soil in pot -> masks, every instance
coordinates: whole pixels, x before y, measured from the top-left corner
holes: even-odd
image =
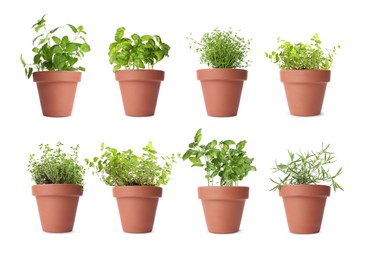
[[[285,185],[280,188],[279,194],[283,199],[288,225],[289,229],[291,233],[304,234],[311,234],[320,232],[325,207],[326,199],[330,194],[330,187],[325,185]]]
[[[73,229],[79,198],[83,192],[83,187],[79,185],[69,184],[46,184],[42,185],[32,185],[32,193],[36,198],[40,218],[43,231],[56,233],[71,232]]]
[[[249,188],[240,186],[226,187],[198,187],[198,195],[202,202],[205,217],[207,226],[209,232],[221,234],[234,233],[239,231],[243,213],[245,201],[249,196]]]
[[[120,89],[125,112],[127,116],[141,117],[148,116],[153,116],[155,113],[160,87],[161,81],[165,80],[164,79],[164,71],[156,70],[120,70],[115,73],[116,80],[119,81]]]
[[[155,219],[156,211],[159,199],[162,195],[162,187],[144,186],[122,186],[120,187],[113,187],[113,196],[116,197],[122,226],[124,232],[131,233],[147,233],[152,231]]]
[[[73,108],[77,85],[80,80],[81,82],[81,72],[69,71],[42,71],[33,73],[33,79],[37,85],[42,112],[44,116],[55,117],[64,117],[71,116]]]
[[[229,117],[237,115],[241,97],[243,85],[244,82],[247,78],[247,70],[241,69],[202,69],[197,71],[197,79],[201,81],[202,90],[206,109],[208,116],[219,117]]]
[[[284,70],[280,72],[280,78],[284,85],[285,91],[290,112],[292,115],[301,116],[313,116],[321,114],[327,83],[330,81],[330,70]]]

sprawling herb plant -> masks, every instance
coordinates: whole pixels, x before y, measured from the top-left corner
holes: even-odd
[[[192,167],[204,167],[206,172],[205,176],[208,182],[208,186],[213,186],[215,178],[220,178],[220,186],[237,186],[239,181],[240,181],[248,175],[249,171],[256,171],[256,168],[252,164],[254,159],[248,157],[244,148],[246,144],[245,140],[241,141],[236,144],[236,142],[232,140],[218,141],[214,140],[205,145],[200,143],[202,138],[202,129],[200,129],[195,133],[194,142],[189,143],[189,149],[184,154],[182,158],[184,160],[190,160],[192,164]]]
[[[162,60],[165,57],[169,57],[170,46],[162,41],[160,36],[156,35],[146,35],[140,36],[137,34],[132,34],[131,39],[124,37],[125,30],[124,26],[117,29],[115,36],[115,41],[110,44],[108,54],[110,59],[109,60],[110,64],[115,64],[113,71],[114,73],[123,67],[126,69],[153,69],[155,64]]]
[[[311,43],[296,43],[294,44],[287,41],[283,40],[278,37],[278,47],[277,51],[272,51],[271,53],[265,52],[266,57],[270,59],[272,63],[277,65],[281,70],[326,70],[330,69],[333,63],[333,59],[336,52],[340,47],[340,45],[335,46],[331,49],[323,49],[321,46],[321,41],[317,33],[311,37]]]
[[[79,162],[78,153],[79,145],[70,148],[71,151],[68,153],[62,151],[63,144],[59,141],[54,149],[47,144],[40,144],[39,148],[42,152],[41,158],[36,158],[36,154],[31,154],[29,160],[28,171],[31,173],[32,177],[36,184],[71,184],[84,185],[84,179],[85,169]]]
[[[91,160],[85,159],[86,164],[90,167],[94,169],[94,174],[97,174],[104,183],[111,186],[157,186],[166,185],[170,179],[170,176],[172,172],[172,164],[176,162],[176,158],[180,155],[174,155],[158,157],[151,141],[143,148],[143,155],[136,155],[131,149],[120,151],[114,148],[105,146],[103,142],[101,145],[101,151],[104,153],[99,157],[95,157]]]
[[[35,53],[33,60],[33,63],[29,64],[25,62],[21,54],[21,61],[25,69],[25,73],[28,78],[30,78],[34,70],[41,71],[47,70],[52,71],[58,70],[69,71],[85,71],[85,68],[77,65],[78,60],[83,58],[85,53],[90,51],[90,47],[84,37],[85,33],[83,26],[79,26],[77,27],[70,24],[67,25],[73,34],[71,40],[68,35],[60,36],[56,36],[56,32],[63,27],[57,27],[49,31],[46,26],[45,15],[35,23],[32,27],[38,34],[42,28],[43,31],[33,40],[33,47],[32,52]]]
[[[337,189],[344,190],[335,180],[343,172],[342,167],[334,174],[332,175],[329,168],[327,166],[334,163],[335,161],[334,153],[330,152],[329,149],[330,145],[322,145],[321,151],[316,152],[312,151],[295,153],[288,151],[290,159],[289,163],[279,164],[276,161],[276,167],[272,169],[275,172],[281,172],[285,175],[277,180],[270,179],[276,185],[270,190],[277,190],[283,185],[310,184],[317,184],[321,182],[329,182],[335,192]]]
[[[216,27],[213,31],[205,33],[199,41],[192,38],[192,36],[188,37],[190,44],[190,49],[194,49],[196,53],[200,54],[200,63],[208,66],[211,68],[243,68],[249,66],[250,62],[247,58],[250,49],[250,45],[251,39],[246,40],[235,32],[230,28],[226,31],[222,31],[217,28]]]

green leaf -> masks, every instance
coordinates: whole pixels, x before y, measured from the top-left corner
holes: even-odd
[[[85,43],[80,46],[82,47],[80,47],[83,52],[89,52],[91,50],[90,46],[86,43]]]
[[[32,49],[32,52],[37,53],[39,52],[39,48],[35,47]]]
[[[74,33],[77,33],[78,31],[76,27],[70,24],[67,24]]]
[[[50,50],[55,53],[63,53],[63,52],[62,48],[58,45],[53,45],[55,46],[52,46]]]
[[[61,39],[59,37],[55,36],[52,37],[52,38],[54,42],[54,43],[59,44],[61,43]]]
[[[53,29],[48,33],[52,34],[57,31],[60,27],[58,27]]]
[[[58,70],[62,70],[64,67],[67,60],[67,58],[62,54],[58,54],[60,53],[56,54],[55,54],[53,59],[53,63]]]
[[[74,43],[71,43],[67,44],[65,51],[68,52],[76,52],[78,49],[78,45]]]
[[[246,144],[246,141],[242,141],[240,142],[236,145],[236,149],[239,151],[242,151]]]
[[[162,44],[162,41],[160,36],[158,35],[154,35],[155,40],[160,44]]]
[[[189,160],[194,164],[202,164],[201,160],[195,157],[190,157]]]
[[[202,128],[198,129],[195,135],[194,141],[196,142],[194,143],[200,143],[200,142],[202,138]]]
[[[117,29],[115,36],[115,41],[117,41],[117,42],[121,40],[122,39],[124,35],[125,29],[124,27],[121,27]]]
[[[145,66],[142,60],[137,58],[137,59],[134,60],[134,65],[138,68],[145,68]]]
[[[78,26],[78,28],[77,28],[79,32],[83,32],[84,27],[81,25],[82,26]]]
[[[20,58],[21,62],[25,68],[26,64],[26,63],[23,58],[21,54]]]
[[[62,39],[62,44],[66,45],[65,46],[70,42],[68,36],[64,36]]]
[[[30,78],[33,72],[33,68],[29,68],[28,71],[27,77]]]
[[[122,65],[118,64],[114,66],[113,71],[114,72],[118,71],[121,67],[121,66]]]
[[[38,54],[34,56],[34,62],[35,64],[39,64],[39,63],[41,59],[41,55],[39,54]]]
[[[148,35],[143,35],[141,38],[143,42],[145,42],[153,38],[152,36]]]
[[[190,149],[189,150],[188,149],[182,157],[183,160],[187,160],[190,156],[194,155],[194,150]]]

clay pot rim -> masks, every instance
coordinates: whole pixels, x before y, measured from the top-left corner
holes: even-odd
[[[161,70],[151,69],[126,69],[122,70],[119,70],[114,73],[116,81],[164,81],[165,71]],[[143,78],[143,74],[145,75]]]
[[[120,198],[138,197],[141,198],[157,198],[162,197],[162,193],[163,189],[162,187],[152,186],[114,186],[112,189],[113,193],[113,197]]]
[[[208,80],[228,80],[245,81],[247,80],[248,72],[246,69],[232,68],[205,68],[203,69],[199,69],[196,71],[197,77],[197,79],[201,81]]]
[[[245,186],[199,186],[198,189],[198,198],[204,200],[243,200],[248,199],[249,195],[249,187]]]
[[[326,197],[330,196],[330,193],[331,187],[327,185],[315,184],[290,184],[288,185],[282,185],[280,189],[279,190],[279,195],[282,197],[301,197],[305,196],[314,197]]]
[[[287,69],[283,70],[279,70],[282,72],[294,72],[298,71],[301,72],[305,71],[305,72],[309,71],[314,72],[314,71],[318,72],[316,71],[323,72],[331,72],[331,70],[321,70],[317,69],[313,70],[309,70],[299,69],[301,70],[292,69],[290,70]]]
[[[58,70],[54,70],[52,71],[41,71],[33,72],[33,81],[36,82],[80,82],[82,77],[82,72],[78,71],[68,71]]]
[[[36,185],[32,185],[32,194],[35,196],[82,196],[83,194],[83,187],[82,185],[74,184],[34,184]]]
[[[330,82],[331,76],[331,70],[280,70],[280,81],[284,83],[326,83]]]

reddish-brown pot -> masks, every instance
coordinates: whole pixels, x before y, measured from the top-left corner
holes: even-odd
[[[42,71],[38,72],[33,72],[33,79],[37,85],[42,112],[44,116],[55,117],[66,117],[71,115],[73,108],[77,85],[80,80],[81,82],[81,72],[71,71]]]
[[[283,82],[287,99],[290,112],[292,115],[301,116],[311,116],[320,115],[323,103],[327,84],[330,80],[330,70],[281,70],[280,73],[280,80]]]
[[[208,116],[221,117],[229,117],[237,115],[244,81],[247,79],[247,70],[241,69],[202,69],[197,71],[197,79],[201,81],[202,89],[206,108]]]
[[[164,79],[164,71],[158,70],[120,70],[115,73],[115,77],[117,81],[119,81],[122,99],[126,115],[129,116],[141,117],[154,115],[155,111],[160,87],[161,81],[165,80]]]
[[[283,199],[287,220],[290,232],[300,234],[311,234],[320,232],[321,225],[323,217],[326,199],[330,194],[330,187],[325,185],[283,185],[279,191],[280,195]]]
[[[79,185],[69,184],[46,184],[42,185],[32,185],[32,193],[36,198],[40,218],[43,231],[59,233],[64,232],[71,232],[73,229],[79,198],[83,192],[83,187]]]
[[[218,187],[208,186],[210,187],[198,187],[198,196],[202,201],[203,208],[207,226],[209,232],[222,234],[239,232],[239,230],[243,213],[245,201],[249,196],[249,187],[234,186],[230,187],[226,186]]]
[[[147,233],[152,231],[155,219],[156,212],[158,200],[162,195],[162,187],[144,186],[121,186],[119,187],[113,187],[113,196],[116,197],[122,226],[124,232],[131,233]]]

